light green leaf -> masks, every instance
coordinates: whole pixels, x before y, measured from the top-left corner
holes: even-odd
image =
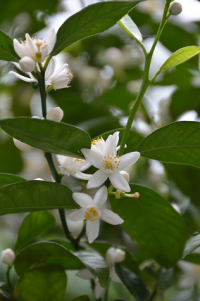
[[[17,240],[15,246],[15,250],[17,250],[21,249],[25,246],[33,241],[38,237],[41,236],[52,228],[55,224],[55,219],[54,215],[53,215],[47,211],[35,211],[37,212],[33,212],[26,216],[21,225],[18,231],[18,233]]]
[[[56,55],[68,46],[77,41],[97,34],[102,32],[108,29],[114,25],[126,14],[138,4],[143,0],[138,1],[132,0],[134,1],[123,1],[115,2],[111,1],[100,3],[93,4],[88,6],[82,10],[68,18],[62,25],[59,29],[57,33],[57,40],[52,53],[51,52],[52,57]]]
[[[141,278],[139,277],[127,268],[126,268],[119,264],[116,264],[115,267],[117,273],[121,280],[130,292],[135,298],[138,301],[147,301],[150,295],[148,288]]]
[[[22,300],[27,301],[42,301],[46,300],[51,301],[64,301],[64,299],[67,283],[67,277],[65,272],[62,268],[55,266],[48,266],[44,267],[38,267],[31,270],[27,272],[19,282],[18,287],[19,293],[22,298]]]
[[[80,152],[81,148],[90,148],[91,144],[90,137],[88,133],[74,126],[64,123],[60,122],[56,122],[49,120],[44,120],[27,117],[18,117],[16,118],[8,119],[4,119],[0,120],[0,125],[3,130],[13,137],[21,141],[47,152],[69,156],[75,157],[81,157]]]
[[[72,193],[70,189],[65,186],[58,183],[49,182],[41,181],[28,181],[26,182],[19,183],[3,186],[0,190],[0,215],[15,213],[28,212],[42,210],[59,209],[66,208],[71,209],[79,207],[72,198]]]
[[[14,50],[13,44],[13,40],[5,33],[1,30],[0,31],[0,60],[10,61],[17,62],[19,61],[19,57],[18,56]]]
[[[200,234],[196,235],[195,235],[188,240],[185,246],[183,254],[183,258],[189,254],[194,250],[200,246]]]
[[[129,15],[125,15],[118,23],[124,31],[137,41],[138,41],[142,42],[143,40],[142,35],[136,24],[134,22]]]
[[[0,173],[0,187],[11,184],[20,182],[24,182],[27,181],[23,178],[16,175],[5,173]]]
[[[158,72],[159,73],[165,72],[166,71],[171,68],[183,63],[199,53],[200,53],[200,47],[196,46],[188,46],[183,48],[182,48],[172,54],[165,62],[161,67]]]
[[[120,226],[129,234],[131,238],[136,240],[149,254],[149,255],[157,260],[163,267],[170,267],[176,264],[177,261],[181,258],[183,250],[187,237],[187,229],[183,219],[173,208],[170,203],[155,191],[146,187],[139,185],[130,184],[132,193],[135,192],[139,192],[140,196],[139,198],[135,199],[126,198],[118,199],[111,197],[111,204],[113,211],[120,215],[120,217],[125,220]]]
[[[175,122],[161,128],[155,131],[144,139],[140,144],[137,149],[141,154],[143,156],[148,158],[157,160],[168,163],[174,163],[192,165],[200,168],[200,155],[199,157],[200,149],[200,122],[184,121],[179,122]]]

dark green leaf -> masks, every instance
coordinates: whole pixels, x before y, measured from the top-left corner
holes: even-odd
[[[138,277],[138,276],[128,269],[124,267],[119,264],[116,264],[115,267],[117,273],[121,280],[130,292],[135,298],[138,301],[147,301],[149,297],[150,294],[148,289],[146,285],[141,278]]]
[[[71,209],[78,207],[72,198],[72,193],[70,189],[65,186],[58,183],[49,182],[41,181],[28,181],[26,182],[18,183],[5,186],[0,189],[0,215],[15,213],[36,211],[41,210],[45,210],[66,208]]]
[[[189,263],[199,264],[200,266],[200,254],[198,253],[191,253],[193,254],[188,254],[184,259],[184,261],[191,262]]]
[[[183,63],[184,62],[188,60],[199,53],[200,51],[200,47],[196,46],[189,46],[180,49],[171,55],[165,62],[161,67],[159,70],[159,74],[160,73],[164,72],[173,67]]]
[[[53,215],[47,211],[35,211],[37,212],[33,212],[26,216],[21,225],[18,232],[17,240],[15,246],[15,250],[18,250],[22,248],[33,241],[38,237],[41,236],[52,228],[55,224],[55,219],[54,215]]]
[[[26,180],[24,178],[11,174],[4,173],[0,173],[0,187],[11,184],[21,182],[25,182]]]
[[[82,130],[74,126],[70,125],[60,122],[56,122],[49,120],[44,120],[27,117],[17,117],[19,118],[6,119],[0,120],[0,125],[4,131],[13,137],[32,146],[48,152],[70,156],[80,157],[80,152],[81,148],[90,148],[91,144],[89,134]]]
[[[146,250],[149,252],[150,256],[156,259],[163,267],[171,267],[181,258],[186,239],[187,239],[187,229],[183,219],[173,208],[168,201],[156,192],[144,186],[131,184],[131,192],[139,192],[140,196],[139,198],[135,199],[126,198],[120,199],[111,198],[111,205],[114,211],[124,219],[124,223],[120,226],[130,235],[131,239],[136,239],[139,244]]]
[[[4,143],[0,143],[0,157],[4,159],[2,160],[0,160],[0,171],[4,173],[19,173],[23,168],[23,162],[21,154],[21,151],[14,145],[13,141],[14,140],[9,137]]]
[[[18,287],[20,295],[24,301],[42,301],[46,300],[51,301],[64,301],[64,299],[67,283],[67,279],[65,271],[62,268],[54,266],[47,266],[45,267],[38,267],[33,269],[25,274],[19,283],[19,287]]]
[[[200,167],[200,158],[199,154],[200,148],[200,122],[184,121],[179,122],[175,122],[161,128],[155,131],[144,139],[140,144],[137,149],[141,154],[143,156],[152,159],[158,160],[163,162],[172,163],[185,164]]]
[[[139,1],[125,1],[113,2],[95,3],[97,4],[87,6],[86,8],[73,15],[66,20],[59,29],[57,33],[57,40],[52,53],[51,52],[52,57],[56,55],[68,46],[77,41],[97,34],[102,32],[108,29],[114,25],[126,14],[138,4],[141,0]]]
[[[18,56],[14,50],[13,44],[13,40],[5,33],[1,30],[0,31],[0,60],[10,61],[17,62],[19,61],[19,57]]]
[[[174,277],[174,270],[173,268],[167,269],[163,268],[160,270],[159,277],[159,285],[160,287],[163,291],[170,287],[173,283]]]
[[[70,301],[90,301],[89,297],[85,295],[81,296],[80,296],[73,299]]]
[[[196,235],[195,235],[188,240],[185,246],[183,254],[183,258],[189,254],[198,247],[200,246],[200,234]]]

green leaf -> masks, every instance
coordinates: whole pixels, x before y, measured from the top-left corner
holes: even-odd
[[[146,187],[139,185],[130,184],[132,192],[139,192],[140,196],[139,198],[135,199],[126,198],[118,199],[111,197],[111,203],[112,209],[124,219],[124,223],[120,226],[129,234],[131,238],[136,240],[145,250],[149,252],[149,255],[157,260],[163,267],[170,267],[176,264],[177,261],[181,258],[183,250],[187,237],[187,229],[183,219],[173,208],[169,202],[156,192]]]
[[[195,264],[199,264],[200,266],[200,254],[198,253],[191,253],[193,254],[189,254],[182,260]]]
[[[200,47],[196,46],[189,46],[182,48],[172,54],[165,62],[161,67],[158,72],[161,73],[166,71],[171,68],[183,63],[184,62],[188,60],[199,53],[200,51]]]
[[[200,246],[200,234],[196,235],[195,235],[188,240],[185,246],[183,254],[183,258],[189,254],[194,250]]]
[[[143,38],[142,39],[142,35],[136,24],[134,22],[129,15],[125,15],[118,23],[123,30],[133,38],[137,41],[138,41],[142,42]]]
[[[52,228],[55,224],[55,219],[54,215],[53,215],[47,211],[35,211],[37,212],[33,212],[26,216],[21,225],[18,231],[18,233],[17,240],[15,246],[15,250],[17,250],[21,249],[25,246],[33,241],[38,237],[41,236]]]
[[[16,117],[18,118],[6,119],[0,120],[0,125],[3,130],[13,137],[21,141],[47,152],[49,152],[63,155],[80,157],[80,152],[81,148],[91,148],[91,143],[89,134],[82,130],[74,126],[70,125],[60,122],[56,122],[49,120],[44,120],[27,117]]]
[[[85,251],[78,252],[74,253],[68,250],[63,246],[53,242],[43,242],[30,245],[20,251],[17,255],[14,263],[16,272],[20,276],[33,267],[38,265],[42,263],[48,265],[59,265],[66,269],[76,269],[74,270],[82,269],[86,267],[96,278],[96,275],[99,279],[101,286],[106,286],[108,281],[109,270],[103,258],[98,254],[93,252]]]
[[[46,300],[51,301],[64,301],[64,299],[67,283],[67,277],[65,272],[62,268],[54,266],[49,266],[45,267],[38,267],[31,270],[27,272],[19,282],[18,288],[20,295],[24,301],[42,301]]]
[[[0,60],[10,61],[17,62],[19,61],[19,57],[18,56],[14,50],[13,44],[13,40],[4,32],[1,29],[0,31]]]
[[[72,198],[72,193],[70,189],[65,186],[58,183],[49,182],[41,181],[28,181],[26,182],[18,183],[5,186],[0,189],[0,215],[15,213],[28,212],[42,210],[59,209],[66,208],[71,209],[79,207]]]
[[[127,1],[111,2],[97,3],[93,5],[90,5],[70,17],[62,24],[57,33],[57,40],[52,53],[51,52],[52,57],[56,55],[68,46],[77,41],[97,34],[102,32],[108,29],[114,25],[126,14],[138,4],[141,0],[139,1]]]
[[[70,301],[90,301],[89,297],[85,295],[81,296],[80,296],[73,299]]]
[[[185,164],[200,167],[200,158],[199,154],[200,148],[200,122],[184,121],[179,122],[175,122],[161,128],[155,131],[144,139],[140,144],[137,149],[141,154],[143,156],[152,159],[158,160],[163,162],[172,163]]]
[[[27,181],[23,178],[12,174],[4,173],[0,173],[0,187],[11,184],[20,182],[24,182]]]
[[[130,292],[135,298],[138,301],[147,301],[150,295],[149,291],[146,285],[141,278],[138,277],[138,276],[128,269],[124,267],[119,264],[116,264],[115,267],[117,273],[121,280]]]

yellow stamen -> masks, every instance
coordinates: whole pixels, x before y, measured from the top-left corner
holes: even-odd
[[[86,210],[85,218],[91,221],[91,222],[97,219],[99,215],[98,211],[93,207],[89,208]]]
[[[93,140],[91,143],[91,144],[96,145],[96,143],[102,140],[104,140],[103,137],[99,137],[101,138],[97,137],[99,138]]]

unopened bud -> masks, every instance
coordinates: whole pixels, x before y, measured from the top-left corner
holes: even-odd
[[[106,255],[106,261],[109,266],[111,266],[118,262],[122,262],[125,258],[125,252],[122,250],[118,248],[116,248],[112,247],[108,249]]]
[[[175,3],[172,3],[169,9],[169,12],[173,15],[179,15],[182,11],[182,7],[181,3],[177,2],[173,2]]]
[[[2,250],[1,257],[2,262],[8,265],[13,263],[15,259],[15,254],[12,249],[7,249],[3,251]]]
[[[31,58],[27,56],[25,56],[21,59],[20,59],[19,63],[22,70],[22,71],[27,72],[32,72],[35,68],[35,61]]]
[[[125,251],[122,250],[118,248],[115,250],[115,262],[118,263],[116,262],[120,262],[124,261],[125,257]]]
[[[75,238],[80,234],[83,228],[83,220],[79,221],[71,221],[70,219],[66,218],[67,225],[69,229],[69,230]]]
[[[128,172],[124,171],[120,171],[120,173],[125,179],[129,184],[130,178],[130,176]]]
[[[51,109],[48,113],[46,118],[50,120],[57,121],[55,122],[60,122],[63,117],[64,113],[63,111],[60,107],[56,107],[56,108]]]
[[[34,148],[33,147],[16,139],[14,138],[13,137],[13,141],[16,147],[21,150],[24,151],[30,151]]]

